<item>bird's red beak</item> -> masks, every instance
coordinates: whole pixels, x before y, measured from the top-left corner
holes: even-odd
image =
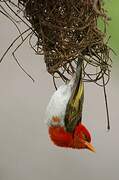
[[[92,144],[86,141],[84,141],[84,146],[85,144],[86,148],[93,152],[97,152],[96,151]]]

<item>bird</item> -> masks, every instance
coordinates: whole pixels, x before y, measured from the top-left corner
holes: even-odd
[[[65,84],[60,86],[53,94],[50,100],[46,110],[46,119],[48,127],[48,130],[49,136],[52,142],[57,146],[66,148],[81,149],[87,149],[95,153],[95,149],[91,143],[91,137],[90,133],[83,123],[82,122],[82,110],[84,98],[84,85],[82,79],[82,65],[81,61],[78,62],[76,71],[69,82]]]

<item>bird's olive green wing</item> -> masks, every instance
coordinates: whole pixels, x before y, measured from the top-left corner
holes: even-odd
[[[72,93],[66,108],[65,116],[64,120],[66,129],[67,131],[72,132],[79,121],[80,123],[81,121],[82,116],[82,112],[84,97],[84,85],[82,79],[82,68],[81,66],[77,68],[76,74],[76,78],[74,82],[73,88],[72,89]]]

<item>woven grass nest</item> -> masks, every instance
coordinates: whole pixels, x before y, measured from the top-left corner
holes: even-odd
[[[102,32],[97,26],[98,18],[101,18],[104,22],[105,26],[108,19],[102,6],[102,0],[19,0],[15,3],[14,1],[10,0],[3,0],[0,2],[8,3],[13,5],[19,9],[20,13],[22,12],[25,19],[31,24],[32,30],[32,34],[37,37],[37,42],[35,47],[32,47],[38,55],[44,55],[44,59],[46,64],[47,70],[54,78],[60,77],[66,82],[71,74],[75,73],[77,61],[83,60],[83,81],[93,81],[100,85],[99,81],[105,74],[107,77],[105,84],[108,82],[110,73],[111,61],[109,55],[110,49],[105,41],[106,32]],[[93,72],[89,73],[88,70],[90,66],[94,68]]]
[[[19,36],[14,40],[5,52],[0,60],[0,63],[4,57],[16,41],[21,37],[22,41],[14,51],[12,54],[17,63],[24,72],[34,81],[34,80],[24,69],[20,64],[18,60],[15,55],[15,52],[24,42],[27,38],[29,40],[29,44],[38,55],[44,55],[44,59],[46,64],[47,70],[53,77],[55,88],[56,86],[55,82],[56,78],[61,78],[65,83],[71,78],[73,74],[76,70],[77,65],[81,62],[82,64],[82,77],[83,81],[90,82],[94,82],[99,85],[103,87],[106,107],[107,117],[107,121],[108,123],[107,128],[110,129],[109,118],[108,106],[105,86],[108,82],[110,78],[111,60],[110,56],[110,52],[111,48],[108,46],[106,38],[106,26],[109,19],[106,14],[103,8],[103,4],[102,0],[14,0],[0,0],[0,12],[12,21],[12,22],[16,27],[19,32]],[[19,27],[19,23],[12,17],[10,12],[18,18],[23,23],[29,27],[22,34]],[[104,31],[100,30],[98,26],[98,19],[102,20],[104,24]],[[36,40],[35,46],[31,40],[35,35]],[[30,29],[30,33],[24,38],[24,34],[28,32]]]

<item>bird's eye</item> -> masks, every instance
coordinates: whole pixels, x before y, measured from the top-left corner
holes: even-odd
[[[87,134],[82,133],[82,136],[84,140],[88,141],[89,140],[87,136],[85,135]]]

